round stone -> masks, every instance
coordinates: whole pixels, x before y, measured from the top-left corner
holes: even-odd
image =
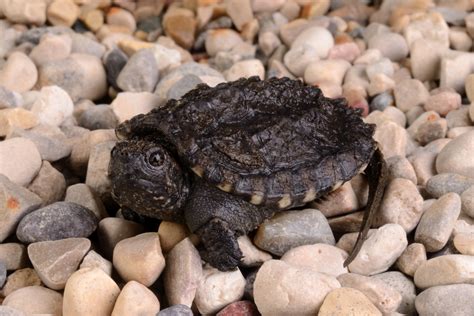
[[[318,26],[313,26],[306,29],[299,34],[291,44],[291,49],[302,46],[308,45],[314,47],[316,50],[316,54],[321,58],[325,58],[329,55],[329,51],[334,45],[334,39],[331,33],[326,29],[322,27]]]
[[[362,315],[376,316],[377,315],[382,316],[382,314],[363,293],[355,289],[342,287],[331,291],[326,297],[318,313],[318,316],[343,315],[351,314],[356,311]]]
[[[157,298],[153,292],[143,285],[135,281],[129,281],[122,289],[116,301],[111,315],[146,315],[151,314],[156,315],[160,309],[160,304]]]
[[[0,86],[3,86],[7,89],[17,92],[25,92],[31,89],[35,84],[38,78],[38,72],[36,67],[32,60],[22,52],[13,52],[9,57],[6,63],[1,66],[0,73]]]
[[[19,185],[26,186],[29,184],[38,173],[41,167],[41,156],[35,144],[31,140],[24,138],[12,138],[0,142],[0,173],[6,176],[13,182]],[[21,167],[17,164],[21,163]]]
[[[438,155],[436,159],[436,170],[440,173],[456,173],[467,177],[474,178],[474,159],[472,159],[472,154],[474,151],[474,131],[467,132],[454,139],[445,146]]]
[[[41,286],[29,286],[16,290],[7,296],[2,303],[2,305],[17,309],[29,315],[36,314],[42,314],[61,315],[62,311],[63,298],[61,294],[57,292]]]
[[[429,260],[422,264],[416,271],[414,277],[415,285],[419,288],[424,289],[435,286],[462,283],[474,283],[474,257],[467,255],[443,255],[445,256],[436,257]]]

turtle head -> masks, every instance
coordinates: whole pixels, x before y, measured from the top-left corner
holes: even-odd
[[[112,184],[112,194],[117,203],[123,207],[127,207],[140,214],[159,219],[183,222],[183,207],[189,195],[189,183],[186,175],[178,163],[164,147],[150,139],[139,139],[141,140],[132,139],[120,141],[116,144],[111,153],[111,160],[109,166],[109,174]]]

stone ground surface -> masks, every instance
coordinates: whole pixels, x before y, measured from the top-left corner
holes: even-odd
[[[474,21],[472,0],[351,0],[190,0],[176,1],[154,0],[0,0],[0,303],[0,315],[50,314],[55,315],[275,315],[474,315]],[[199,241],[185,226],[169,222],[135,223],[112,202],[107,169],[111,151],[117,140],[113,129],[121,122],[164,104],[169,98],[178,98],[202,82],[214,87],[218,83],[256,75],[263,78],[288,76],[319,87],[327,97],[346,97],[349,107],[360,108],[366,122],[377,125],[375,135],[390,167],[390,181],[372,230],[359,255],[347,268],[342,265],[354,244],[367,197],[367,181],[360,174],[324,199],[310,204],[303,210],[274,216],[249,235],[238,239],[245,258],[236,271],[222,273],[203,263],[197,249]]]

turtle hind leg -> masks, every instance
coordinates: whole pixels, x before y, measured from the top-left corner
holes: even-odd
[[[238,244],[235,232],[229,227],[228,223],[218,218],[214,218],[209,221],[196,232],[200,235],[204,248],[200,253],[202,259],[209,263],[214,267],[221,271],[230,271],[236,268],[243,256]]]
[[[388,181],[388,170],[383,155],[378,147],[373,155],[365,172],[367,176],[369,184],[369,192],[368,201],[361,226],[358,237],[351,253],[344,263],[344,267],[348,266],[355,258],[359,252],[366,238],[376,213],[380,206],[385,188]]]

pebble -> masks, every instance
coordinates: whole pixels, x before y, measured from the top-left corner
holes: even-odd
[[[161,310],[157,315],[158,316],[193,316],[193,312],[192,311],[188,306],[184,305],[174,305],[167,308]]]
[[[58,126],[67,118],[72,115],[74,104],[66,91],[57,86],[48,86],[41,89],[39,98],[33,103],[31,110],[38,118],[40,123],[49,125]]]
[[[107,12],[106,19],[107,25],[118,27],[126,32],[124,33],[133,33],[136,29],[136,23],[135,19],[132,14],[132,13],[127,10],[117,7],[113,7]]]
[[[384,33],[377,34],[371,37],[368,41],[368,49],[376,49],[380,51],[382,55],[388,58],[393,61],[397,62],[403,59],[408,55],[409,51],[407,43],[404,38],[400,34],[391,32],[382,32]]]
[[[449,138],[453,139],[458,137],[463,134],[472,131],[474,131],[474,126],[465,126],[461,127],[458,127],[450,129],[449,130],[446,136]]]
[[[400,272],[396,271],[391,271],[372,276],[371,278],[383,281],[383,282],[397,291],[401,294],[402,298],[401,304],[397,310],[398,313],[411,315],[415,314],[415,307],[416,289],[414,284],[412,280]]]
[[[376,225],[381,226],[385,224],[392,223],[398,224],[408,233],[414,229],[418,223],[422,215],[423,198],[418,191],[416,186],[412,181],[401,178],[396,178],[390,182],[386,188],[380,208],[375,220]]]
[[[345,215],[333,217],[328,220],[329,224],[331,228],[334,233],[341,233],[354,232],[359,231],[360,226],[362,222],[364,211],[359,211],[351,213]]]
[[[160,309],[160,303],[153,292],[143,285],[135,281],[129,281],[122,289],[116,300],[111,316],[130,315],[156,315]]]
[[[461,51],[469,51],[472,46],[473,42],[469,35],[467,34],[465,29],[460,27],[458,28],[452,27],[449,31],[449,35],[450,45],[454,50]]]
[[[112,101],[111,106],[114,112],[118,119],[119,123],[121,123],[139,114],[143,114],[147,113],[157,106],[159,101],[158,97],[154,94],[147,92],[123,92],[118,94],[116,98]]]
[[[274,52],[277,47],[281,46],[281,42],[277,35],[269,31],[265,32],[259,36],[259,46],[262,51],[265,55],[265,56],[269,56]]]
[[[448,241],[461,210],[461,200],[458,194],[454,193],[448,193],[442,196],[425,211],[422,216],[415,233],[415,241],[423,244],[428,252],[433,252],[441,250],[445,246]]]
[[[400,81],[395,87],[394,90],[395,103],[397,107],[404,112],[406,112],[418,105],[423,105],[427,101],[430,96],[428,91],[421,81],[414,79],[408,79]]]
[[[144,227],[138,223],[115,217],[106,217],[99,222],[97,232],[101,249],[107,258],[112,258],[113,250],[118,242],[125,239],[138,235],[144,232]]]
[[[334,39],[331,33],[326,29],[322,27],[318,26],[312,26],[301,31],[291,43],[291,49],[302,46],[312,46],[315,50],[316,53],[319,58],[326,58],[328,55],[330,50],[334,45]]]
[[[366,70],[367,75],[370,81],[371,80],[372,81],[379,74],[383,74],[389,77],[393,77],[394,73],[394,68],[391,61],[388,58],[384,57],[377,61],[377,62],[367,65]]]
[[[41,168],[38,174],[28,186],[28,190],[38,195],[42,200],[44,205],[48,205],[58,201],[62,200],[66,189],[66,181],[63,174],[53,167],[51,165],[48,161],[44,160],[42,164]]]
[[[0,261],[3,262],[7,270],[15,270],[23,268],[27,266],[27,258],[26,249],[24,245],[17,243],[2,243],[0,246]]]
[[[394,86],[395,88],[395,83],[393,79],[382,73],[378,73],[380,74],[375,75],[371,81],[367,89],[369,96],[374,96],[381,93],[393,90]]]
[[[0,86],[0,109],[21,107],[23,104],[23,99],[22,95],[16,92],[12,91],[8,89],[3,86]]]
[[[382,92],[374,97],[371,101],[370,103],[370,107],[371,111],[380,110],[378,111],[383,111],[388,108],[389,108],[394,105],[394,99],[390,92]]]
[[[354,62],[361,54],[361,50],[358,45],[354,42],[346,42],[348,43],[343,43],[334,45],[329,51],[328,54],[328,59],[341,59],[345,60],[349,62]]]
[[[347,258],[348,254],[343,250],[334,246],[325,244],[314,244],[312,245],[305,245],[293,248],[286,252],[281,258],[281,260],[293,266],[301,268],[309,268],[315,271],[336,277],[340,275],[348,272],[347,268],[343,266],[344,260]]]
[[[420,266],[415,273],[414,278],[415,285],[420,289],[424,289],[436,286],[463,283],[474,283],[474,256],[454,254],[455,255],[446,255],[433,258],[427,261]]]
[[[473,103],[474,101],[474,74],[471,74],[467,76],[465,80],[465,89],[466,95],[471,103]]]
[[[459,233],[454,236],[453,243],[455,247],[461,254],[466,255],[474,256],[474,233]]]
[[[432,122],[440,119],[440,115],[436,112],[432,111],[427,111],[429,112],[424,112],[417,117],[410,125],[407,130],[408,133],[414,138],[417,133],[418,133],[418,129],[424,124],[428,122]]]
[[[71,52],[73,53],[91,55],[100,58],[105,54],[106,48],[104,45],[89,37],[78,33],[72,33],[68,35],[72,38],[72,48]]]
[[[308,268],[295,267],[280,260],[269,260],[262,265],[257,274],[254,284],[254,299],[260,313],[264,315],[313,315],[317,313],[323,303],[324,299],[329,292],[340,287],[339,283],[335,277],[320,273]]]
[[[73,273],[67,282],[64,290],[63,311],[63,315],[79,316],[80,315],[110,315],[113,310],[115,302],[120,293],[120,289],[114,281],[104,272],[100,269],[96,268],[83,268]]]
[[[78,204],[67,202],[57,202],[43,207],[28,214],[22,218],[17,228],[16,234],[18,239],[25,243],[30,243],[42,241],[56,240],[70,238],[88,237],[94,232],[97,226],[97,219],[92,211]]]
[[[268,253],[261,250],[254,245],[251,240],[247,235],[239,236],[238,240],[239,247],[242,252],[243,256],[239,264],[244,267],[249,267],[260,266],[264,262],[268,260],[272,259],[272,256]]]
[[[3,64],[0,70],[0,86],[3,86],[7,89],[17,92],[25,92],[31,89],[35,84],[38,78],[38,71],[35,65],[31,59],[22,52],[14,52],[10,54],[5,64]]]
[[[44,24],[46,20],[46,13],[47,1],[10,0],[3,3],[2,10],[5,17],[10,21],[16,23],[22,23],[26,24],[31,23],[39,26]]]
[[[225,51],[229,51],[243,41],[239,34],[233,30],[229,29],[215,29],[213,30],[209,30],[208,34],[205,41],[205,47],[208,54],[212,57],[216,56],[218,52]]]
[[[393,156],[406,156],[406,150],[408,139],[408,135],[405,129],[401,127],[396,123],[388,121],[384,123],[378,127],[377,127],[374,135],[374,139],[379,143],[379,147],[384,155],[385,159],[387,159]]]
[[[133,280],[139,282],[148,287],[152,285],[158,278],[165,267],[165,261],[161,249],[158,234],[150,232],[151,233],[143,233],[136,236],[123,239],[117,243],[113,251],[113,265],[123,279],[127,282]]]
[[[451,111],[460,108],[461,104],[461,96],[457,92],[449,90],[437,89],[439,91],[432,92],[431,96],[425,101],[424,107],[426,111],[434,111],[438,113],[443,116],[445,116]]]
[[[453,173],[441,173],[430,178],[426,184],[426,190],[432,197],[439,198],[444,195],[450,192],[454,192],[460,195],[469,188],[474,185],[474,179],[463,176]]]
[[[304,79],[307,84],[312,85],[332,84],[340,86],[348,69],[351,67],[350,63],[344,60],[340,59],[333,59],[331,60],[322,60],[314,62],[308,65],[304,73]]]
[[[474,178],[474,161],[471,157],[471,155],[474,150],[474,130],[463,134],[449,142],[441,151],[436,158],[436,169],[438,173],[456,173],[467,177]]]
[[[435,140],[440,139],[445,137],[448,129],[447,122],[444,118],[440,118],[433,121],[427,121],[423,123],[417,128],[415,133],[414,138],[420,145],[425,145]]]
[[[120,72],[116,80],[118,87],[124,91],[131,92],[152,92],[154,90],[159,78],[159,74],[158,65],[153,53],[153,49],[142,49],[130,57],[125,65]]]
[[[413,243],[408,245],[408,246],[398,259],[396,263],[397,268],[402,272],[409,276],[413,277],[416,271],[420,265],[426,262],[427,258],[426,251],[424,245],[420,243]]]
[[[41,39],[40,43],[34,47],[29,55],[31,59],[38,67],[48,62],[56,60],[60,60],[66,58],[70,55],[72,48],[72,41],[71,37],[65,34],[57,35],[49,34],[45,34]]]
[[[284,64],[292,74],[299,77],[303,77],[306,69],[308,65],[319,60],[319,58],[314,47],[308,46],[303,45],[289,50],[284,56]]]
[[[256,59],[251,59],[240,61],[236,63],[229,69],[225,72],[225,76],[228,81],[233,81],[243,77],[248,78],[254,76],[258,76],[262,81],[265,77],[265,70],[264,66],[260,60]]]
[[[223,309],[216,314],[216,316],[228,316],[239,315],[252,316],[256,316],[260,315],[254,303],[250,301],[238,301],[228,305]]]
[[[93,250],[90,250],[84,257],[79,267],[80,269],[85,268],[98,268],[105,272],[107,275],[111,276],[112,274],[112,263],[104,258],[99,254]]]
[[[106,71],[107,80],[110,85],[115,88],[119,90],[117,83],[117,78],[123,68],[126,64],[128,60],[128,56],[121,50],[117,48],[113,48],[106,53],[103,59],[104,66]]]
[[[77,19],[79,17],[80,9],[72,0],[53,0],[49,5],[47,9],[47,19],[52,25],[59,26],[64,26],[71,27]]]
[[[473,185],[469,187],[469,188],[462,192],[461,196],[462,206],[462,212],[471,217],[474,218],[474,185]]]
[[[235,0],[225,0],[226,11],[236,28],[240,31],[242,30],[244,25],[252,21],[254,17],[252,9],[250,0],[241,1]]]
[[[38,173],[41,167],[41,157],[35,144],[30,140],[22,138],[12,138],[0,142],[0,174],[2,174],[9,178],[13,182],[22,186],[27,186]],[[22,164],[22,168],[17,168],[17,165],[20,160]]]
[[[325,298],[323,303],[317,315],[325,316],[334,315],[344,315],[356,312],[365,315],[382,315],[382,314],[363,293],[355,289],[343,287],[331,291]]]
[[[448,127],[451,129],[458,127],[464,127],[469,126],[471,125],[471,121],[469,115],[469,106],[461,106],[459,109],[451,111],[446,115],[446,119],[448,124]]]
[[[118,121],[116,116],[111,106],[107,105],[97,105],[91,107],[87,109],[81,114],[77,120],[79,125],[90,130],[107,129],[114,129],[118,126]]]
[[[420,14],[417,18],[412,20],[403,30],[404,36],[409,46],[418,39],[427,39],[433,41],[435,41],[444,47],[449,48],[449,28],[447,24],[444,20],[442,15],[437,12],[430,12],[428,13]]]
[[[474,60],[474,55],[470,53],[466,52],[457,52],[450,55],[449,52],[442,56],[440,67],[440,88],[448,88],[455,89],[457,92],[462,93],[464,92],[465,81],[467,77],[471,72],[470,71],[471,66]]]
[[[60,240],[39,242],[33,243],[28,246],[28,256],[35,270],[45,285],[49,288],[56,290],[60,290],[64,289],[67,280],[77,269],[84,256],[89,250],[91,243],[89,239],[83,238],[70,238]]]
[[[417,312],[420,316],[439,315],[470,315],[474,314],[474,285],[470,284],[454,284],[452,285],[447,285],[431,287],[421,293],[416,297],[415,304]]]
[[[238,301],[243,297],[245,284],[246,284],[245,279],[240,270],[236,269],[235,271],[223,272],[209,266],[205,266],[202,271],[202,277],[199,281],[194,302],[198,310],[202,314],[208,314],[215,313],[230,303]]]
[[[359,207],[359,202],[350,182],[346,182],[338,189],[327,194],[324,199],[312,202],[311,206],[321,211],[324,216],[329,217],[349,213],[358,209]]]
[[[176,245],[191,234],[188,227],[182,224],[173,222],[166,221],[162,221],[159,226],[158,230],[158,234],[160,239],[160,242],[163,253],[167,253]]]
[[[178,8],[176,7],[172,9],[169,9],[163,17],[163,27],[166,35],[171,38],[179,45],[186,49],[191,49],[194,43],[195,39],[195,35],[197,28],[198,21],[195,19],[193,11],[185,8]]]
[[[333,234],[324,215],[320,211],[313,209],[305,209],[298,211],[291,211],[278,213],[271,218],[260,225],[255,236],[254,241],[255,245],[260,248],[273,254],[281,256],[287,251],[292,248],[306,244],[323,243],[334,245],[335,241]]]
[[[85,180],[85,183],[98,194],[99,198],[106,203],[111,203],[111,182],[108,176],[108,169],[111,157],[111,153],[112,149],[115,145],[116,141],[112,141],[104,142],[96,145],[91,150],[91,151],[87,167],[87,172]]]
[[[7,272],[6,265],[2,262],[0,260],[0,288],[4,288],[3,287],[6,281],[7,277]]]
[[[386,224],[378,229],[370,236],[366,240],[357,256],[348,266],[350,272],[365,275],[372,275],[387,271],[389,267],[393,264],[406,248],[408,243],[405,231],[402,226],[395,224]]]
[[[2,288],[1,292],[1,296],[5,297],[17,290],[25,287],[34,286],[39,286],[42,284],[41,280],[33,268],[25,268],[23,269],[19,269],[15,271],[9,275],[6,282]]]
[[[22,108],[9,108],[0,110],[0,136],[10,136],[15,128],[25,129],[29,129],[35,127],[38,123],[38,119],[36,115],[29,111]]]
[[[166,267],[164,271],[164,285],[168,301],[170,305],[182,304],[191,307],[201,278],[202,278],[203,274],[200,255],[189,238],[186,238],[173,247],[166,257]]]
[[[17,290],[8,295],[3,301],[2,305],[17,309],[29,315],[36,314],[42,314],[61,315],[63,302],[63,298],[61,294],[57,292],[41,286],[29,286]]]
[[[78,183],[67,187],[65,194],[64,201],[67,202],[72,202],[83,206],[92,211],[99,220],[108,216],[108,214],[103,203],[94,191],[87,185],[83,183]]]
[[[417,184],[417,179],[415,171],[413,167],[410,163],[405,157],[399,156],[393,156],[386,160],[389,172],[389,179],[392,180],[399,178],[405,179],[410,181],[414,184]]]
[[[253,0],[252,3],[252,8],[254,12],[272,12],[276,11],[282,7],[286,1],[282,0]]]

